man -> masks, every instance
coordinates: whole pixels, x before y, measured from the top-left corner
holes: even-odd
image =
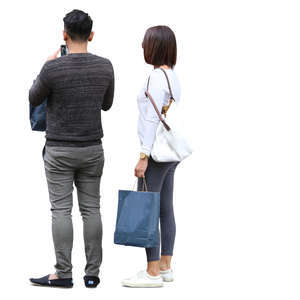
[[[33,84],[29,93],[29,100],[32,105],[37,106],[47,97],[47,122],[45,152],[43,157],[50,199],[52,215],[52,230],[56,259],[56,273],[39,278],[31,278],[30,281],[35,284],[50,286],[73,287],[71,255],[73,240],[73,230],[71,217],[73,182],[77,188],[77,193],[80,211],[83,219],[86,263],[84,280],[86,287],[96,287],[100,281],[98,276],[102,258],[102,225],[100,213],[100,201],[99,188],[104,162],[103,148],[101,142],[103,135],[101,120],[101,109],[105,111],[109,110],[113,103],[114,87],[114,76],[112,64],[109,60],[87,52],[87,43],[93,40],[92,20],[88,14],[79,10],[73,10],[64,17],[64,25],[63,36],[68,49],[68,55],[57,58],[59,51],[49,57]]]

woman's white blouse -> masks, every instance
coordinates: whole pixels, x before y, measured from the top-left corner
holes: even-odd
[[[147,84],[148,78],[147,79],[137,98],[138,104],[139,113],[138,126],[138,133],[141,145],[141,149],[140,152],[144,153],[149,156],[150,155],[155,138],[156,134],[156,131],[160,121],[158,116],[150,100],[145,96],[145,92],[147,88]],[[150,75],[149,90],[148,90],[155,102],[157,106],[159,111],[161,112],[163,106],[168,105],[170,97],[167,81],[163,71],[158,68],[152,71]],[[178,103],[180,99],[180,86],[179,81],[175,72],[171,69],[165,69],[168,76],[170,83],[174,99]]]

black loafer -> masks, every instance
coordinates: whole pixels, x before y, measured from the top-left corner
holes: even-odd
[[[40,278],[30,278],[30,280],[33,284],[42,286],[53,287],[72,288],[73,286],[73,279],[71,278],[56,279],[50,280],[49,279],[50,274]]]
[[[84,276],[85,287],[86,286],[88,288],[93,288],[97,287],[97,286],[100,282],[100,281],[99,277],[95,276]]]

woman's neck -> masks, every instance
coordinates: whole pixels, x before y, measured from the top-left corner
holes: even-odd
[[[157,68],[170,69],[172,68],[167,65],[162,65],[160,66],[154,66],[155,70]]]

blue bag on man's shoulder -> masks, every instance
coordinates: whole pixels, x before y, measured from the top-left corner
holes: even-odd
[[[47,103],[47,99],[45,99],[41,104],[37,106],[32,106],[34,105],[30,104],[30,117],[31,129],[34,131],[45,131],[46,129],[46,113]],[[63,56],[68,54],[68,49],[66,45],[61,45],[60,50],[61,56]]]
[[[122,245],[150,248],[159,246],[159,226],[160,204],[160,193],[156,192],[139,192],[123,190],[119,191],[118,209],[115,233],[114,234],[114,243]]]
[[[31,129],[34,131],[45,131],[46,129],[46,115],[47,99],[45,99],[41,104],[37,106],[32,106],[34,105],[30,104],[30,119]]]

